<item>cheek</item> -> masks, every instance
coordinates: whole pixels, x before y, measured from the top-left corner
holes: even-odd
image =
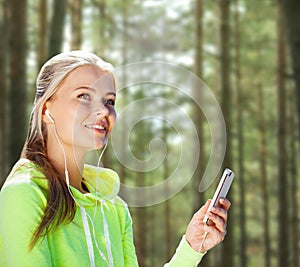
[[[74,131],[78,131],[79,126],[84,118],[85,118],[87,113],[86,110],[78,105],[69,105],[71,106],[66,106],[61,110],[61,114],[59,115],[60,119],[60,124],[63,129],[64,129],[66,135],[68,133],[74,135]]]
[[[73,121],[79,123],[86,119],[90,116],[91,112],[91,107],[86,105],[75,105],[73,109]],[[72,111],[71,112],[72,114]]]
[[[114,111],[110,113],[110,122],[112,127],[114,127],[115,124],[117,119],[117,115],[115,111]]]

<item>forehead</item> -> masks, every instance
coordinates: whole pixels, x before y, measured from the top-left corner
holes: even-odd
[[[70,90],[85,86],[93,88],[97,90],[104,90],[115,91],[115,85],[114,78],[112,74],[104,71],[97,67],[98,66],[88,65],[84,65],[86,66],[81,66],[75,69],[68,74],[62,85],[62,88],[68,89]]]

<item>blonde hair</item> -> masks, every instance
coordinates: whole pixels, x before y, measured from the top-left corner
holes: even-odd
[[[33,236],[29,247],[31,250],[40,237],[46,235],[49,231],[54,230],[64,221],[71,222],[75,216],[76,208],[74,200],[70,194],[66,184],[64,175],[59,172],[51,162],[47,156],[47,133],[46,126],[42,119],[44,107],[47,101],[59,90],[60,86],[71,72],[77,68],[86,65],[91,65],[99,68],[105,73],[112,73],[113,67],[111,64],[106,62],[94,54],[89,52],[79,51],[72,51],[59,54],[48,60],[42,67],[38,75],[36,83],[36,93],[33,110],[32,110],[28,135],[21,156],[28,159],[37,164],[41,167],[48,181],[47,205],[40,223]],[[114,83],[116,81],[113,76]]]

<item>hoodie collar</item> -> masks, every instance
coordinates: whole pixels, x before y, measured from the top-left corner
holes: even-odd
[[[83,194],[78,190],[71,186],[69,187],[72,191],[74,197],[79,205],[88,206],[94,206],[98,201],[103,202],[108,200],[111,201],[118,195],[120,187],[120,183],[118,174],[114,171],[110,169],[99,167],[94,166],[85,164],[83,174],[84,179],[83,182],[88,189],[90,193]]]
[[[116,197],[119,192],[120,187],[120,183],[118,174],[114,171],[110,169],[89,165],[85,164],[83,174],[84,179],[83,181],[87,187],[90,193],[98,197],[102,198],[106,200],[110,200]]]
[[[118,195],[120,187],[120,182],[118,174],[114,171],[110,169],[106,168],[93,166],[91,165],[85,164],[83,174],[84,179],[83,182],[89,190],[89,193],[85,194],[82,193],[74,187],[70,186],[72,192],[74,197],[79,204],[85,206],[94,206],[98,201],[103,202],[103,201],[112,200]],[[14,167],[11,173],[14,173],[19,170],[23,174],[22,176],[27,179],[33,179],[43,188],[47,187],[47,185],[44,174],[43,174],[38,165],[25,158],[21,158]],[[28,175],[23,176],[26,172]]]

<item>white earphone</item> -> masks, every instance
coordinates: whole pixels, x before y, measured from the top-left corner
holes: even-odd
[[[45,111],[45,115],[47,116],[51,123],[55,123],[55,122],[51,115],[50,114],[49,110],[47,108]]]

